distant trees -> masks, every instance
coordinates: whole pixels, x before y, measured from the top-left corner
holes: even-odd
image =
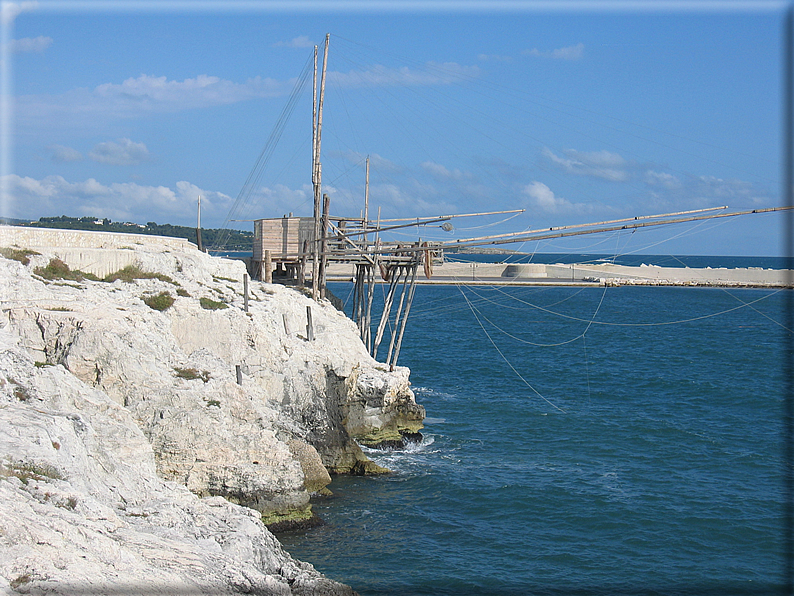
[[[36,227],[133,233],[184,238],[196,243],[196,229],[191,227],[149,222],[144,226],[130,222],[113,222],[108,218],[100,219],[88,216],[79,218],[62,215],[53,217],[41,217],[38,221],[32,222],[20,223],[21,226]],[[251,251],[253,244],[253,233],[239,230],[228,230],[228,239],[223,247],[216,247],[215,242],[225,230],[219,229],[202,229],[202,238],[204,245],[213,249],[237,251]]]

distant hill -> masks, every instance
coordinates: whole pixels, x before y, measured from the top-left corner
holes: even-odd
[[[29,220],[18,219],[12,218],[0,217],[0,225],[20,225],[29,223]]]
[[[107,218],[85,217],[76,218],[63,215],[55,217],[42,217],[37,221],[30,221],[3,219],[1,223],[30,227],[35,227],[131,233],[184,238],[196,243],[196,228],[149,222],[145,225],[128,222],[114,222]],[[205,247],[221,250],[242,251],[251,251],[253,244],[253,233],[231,229],[227,230],[219,229],[202,229],[202,242]],[[227,236],[223,246],[215,246],[222,234]]]

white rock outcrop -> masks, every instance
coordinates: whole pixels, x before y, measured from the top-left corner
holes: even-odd
[[[365,353],[354,324],[328,302],[315,303],[295,289],[256,282],[250,284],[248,313],[243,310],[243,263],[203,255],[195,249],[149,243],[142,237],[135,245],[100,250],[134,252],[134,259],[108,258],[135,264],[124,280],[109,282],[75,279],[64,267],[52,273],[54,251],[42,246],[0,250],[0,288],[2,342],[0,432],[3,472],[0,476],[0,574],[14,587],[74,583],[91,587],[139,582],[141,568],[152,587],[171,586],[198,593],[246,591],[260,593],[344,593],[345,588],[321,578],[311,567],[290,560],[263,526],[311,520],[310,494],[327,492],[329,473],[377,473],[385,471],[368,460],[356,442],[395,444],[419,431],[424,413],[410,390],[407,368],[389,372]],[[164,293],[174,302],[162,312],[144,302]],[[307,341],[306,308],[312,308],[315,341]],[[58,252],[68,263],[70,251]],[[236,564],[225,560],[231,552]]]
[[[0,331],[0,593],[59,594],[229,594],[246,593],[284,595],[301,594],[355,594],[351,589],[325,578],[310,565],[292,559],[263,524],[257,511],[230,503],[222,497],[200,498],[178,483],[162,481],[156,474],[154,451],[128,411],[99,390],[89,387],[60,365],[37,367],[8,330]]]

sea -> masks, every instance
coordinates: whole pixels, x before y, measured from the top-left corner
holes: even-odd
[[[461,595],[616,596],[652,595],[735,596],[788,593],[785,520],[784,408],[790,387],[783,356],[792,345],[791,290],[658,287],[580,287],[428,286],[418,286],[398,364],[409,367],[415,399],[427,409],[422,441],[401,450],[364,450],[371,459],[393,472],[381,477],[336,477],[329,487],[334,496],[315,500],[313,510],[326,522],[320,528],[278,535],[286,551],[365,596]],[[699,256],[698,266],[769,266],[769,261]],[[328,286],[350,309],[352,284],[336,283]],[[645,255],[641,263],[672,266],[658,257]]]

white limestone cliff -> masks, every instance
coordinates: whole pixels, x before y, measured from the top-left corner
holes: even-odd
[[[376,473],[385,471],[368,460],[354,439],[367,443],[396,442],[420,429],[424,410],[414,402],[405,368],[390,372],[370,358],[357,336],[355,325],[326,301],[319,305],[294,289],[252,281],[248,313],[243,311],[243,263],[206,256],[194,249],[151,243],[143,237],[138,245],[102,249],[115,261],[133,263],[140,271],[160,277],[108,282],[44,277],[55,252],[47,247],[17,247],[42,253],[19,257],[28,250],[4,251],[9,258],[0,258],[0,296],[6,352],[13,355],[13,376],[6,360],[1,367],[5,404],[0,421],[4,473],[0,475],[0,490],[11,491],[0,510],[4,520],[45,507],[72,521],[63,521],[63,535],[80,534],[84,515],[54,503],[71,503],[70,494],[80,503],[99,503],[103,524],[118,528],[114,537],[169,527],[166,539],[207,540],[228,544],[209,529],[196,530],[196,519],[209,520],[231,536],[225,526],[250,528],[231,543],[260,532],[259,514],[264,524],[299,523],[311,519],[310,494],[324,492],[332,473]],[[152,575],[153,584],[195,580],[204,589],[199,568],[215,555],[198,548],[201,554],[183,570]],[[21,481],[13,470],[30,464],[52,466],[64,478]],[[143,299],[166,292],[175,300],[165,311],[153,310]],[[89,401],[114,423],[88,421],[81,408]],[[56,449],[43,438],[62,428],[76,435]],[[113,441],[104,438],[82,443],[75,419],[89,425],[91,438],[113,434]],[[18,431],[17,419],[29,419],[39,430],[35,440]],[[260,536],[256,545],[240,546],[248,554],[278,547]],[[0,567],[0,574],[11,583],[27,576],[20,566],[11,571]],[[306,307],[312,307],[315,341],[306,340]],[[170,550],[148,538],[129,538],[163,552]],[[96,582],[114,583],[107,561]],[[201,306],[200,298],[213,300],[229,307],[213,310]],[[66,465],[64,447],[85,453]],[[138,549],[121,538],[116,548],[123,559],[127,548]],[[135,514],[119,513],[124,502],[134,502]],[[0,534],[0,549],[11,548],[6,530]],[[32,534],[13,543],[31,549]],[[258,511],[254,517],[230,503],[245,505]],[[153,519],[155,511],[169,521],[164,527]],[[295,593],[301,583],[288,578],[287,585]],[[69,251],[59,248],[58,255],[69,264]],[[150,564],[158,557],[150,553],[139,556]],[[234,583],[210,574],[212,582]],[[90,272],[82,250],[82,270]],[[32,386],[18,383],[27,374]],[[56,571],[44,575],[58,583]],[[240,367],[242,383],[237,384],[236,367]],[[102,467],[103,458],[111,458],[112,465]],[[126,433],[130,444],[115,438]],[[45,519],[39,531],[50,532]],[[105,474],[95,475],[97,464]]]

